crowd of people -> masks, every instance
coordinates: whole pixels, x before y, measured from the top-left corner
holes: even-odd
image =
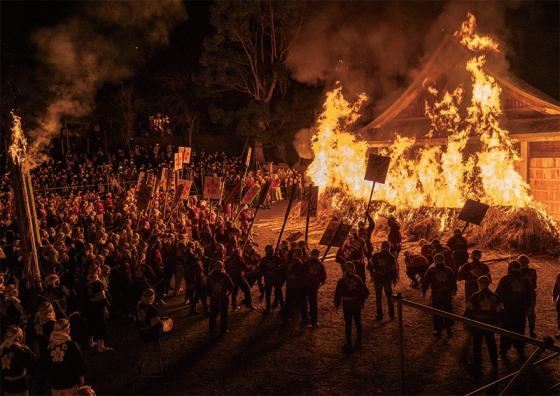
[[[1,187],[0,264],[0,284],[2,384],[4,393],[49,392],[62,395],[93,392],[85,384],[86,365],[81,350],[90,349],[100,353],[111,351],[109,321],[117,317],[136,327],[148,351],[138,367],[142,371],[150,359],[157,357],[163,371],[159,343],[162,335],[173,327],[172,319],[165,316],[166,300],[179,295],[192,315],[207,314],[210,335],[217,338],[229,332],[228,314],[243,307],[253,312],[256,308],[251,289],[257,288],[266,315],[278,309],[281,320],[290,324],[298,316],[301,323],[313,328],[319,326],[318,295],[327,275],[318,250],[309,248],[305,242],[282,241],[277,250],[268,244],[263,251],[252,240],[250,204],[226,207],[226,202],[207,202],[201,195],[205,175],[221,176],[228,192],[237,183],[243,183],[240,196],[254,186],[272,185],[265,197],[264,205],[292,194],[300,199],[303,187],[302,175],[292,169],[281,169],[271,173],[268,169],[250,170],[245,178],[245,160],[222,153],[196,153],[180,173],[194,182],[191,197],[180,201],[176,214],[163,216],[174,199],[172,192],[154,191],[146,208],[140,209],[137,204],[137,179],[141,171],[156,174],[173,160],[174,148],[135,148],[129,154],[123,149],[110,156],[99,149],[93,156],[69,154],[59,160],[49,160],[32,170],[41,245],[39,253],[40,289],[32,286],[21,258],[21,245],[15,220],[9,174],[3,175]],[[451,312],[458,281],[465,281],[466,317],[524,334],[528,319],[530,336],[535,337],[536,272],[523,255],[509,263],[507,275],[499,280],[495,293],[489,290],[490,272],[477,249],[468,253],[469,244],[457,229],[444,246],[439,240],[421,241],[420,253],[404,252],[405,271],[414,288],[420,288],[424,295],[431,289],[432,307]],[[393,288],[398,281],[401,240],[400,224],[394,217],[389,218],[387,239],[378,246],[373,246],[374,219],[368,214],[366,221],[359,222],[335,256],[343,271],[332,300],[336,309],[342,306],[345,323],[346,348],[360,347],[362,342],[361,312],[369,295],[367,271],[374,284],[377,320],[383,320],[383,293],[386,299],[389,318],[394,319]],[[473,329],[474,366],[481,367],[481,340],[486,339],[493,367],[497,367],[497,350],[493,334]],[[453,321],[434,316],[434,335],[441,338],[443,329],[451,337]],[[502,336],[499,352],[505,356],[513,345],[521,354],[524,345]],[[560,273],[553,295],[560,315]],[[353,323],[357,332],[355,344],[352,337]]]

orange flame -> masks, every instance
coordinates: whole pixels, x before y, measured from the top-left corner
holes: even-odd
[[[432,126],[426,136],[440,135],[447,136],[447,144],[442,147],[424,147],[411,154],[416,139],[396,136],[394,142],[380,153],[392,157],[386,184],[375,186],[374,199],[383,200],[401,209],[425,207],[461,208],[467,198],[477,199],[487,204],[510,206],[516,208],[533,204],[528,185],[514,169],[514,164],[519,158],[508,132],[500,127],[498,117],[502,114],[500,100],[501,90],[494,78],[484,72],[485,56],[479,54],[467,62],[466,69],[471,74],[472,96],[465,116],[459,111],[463,98],[463,90],[460,86],[452,92],[445,92],[440,100],[426,106],[425,112]],[[317,131],[312,140],[312,147],[315,157],[307,172],[314,183],[322,188],[328,187],[339,188],[357,198],[367,198],[371,187],[371,182],[364,181],[367,144],[348,131],[348,127],[358,118],[357,112],[365,100],[363,93],[355,103],[349,103],[341,94],[341,86],[327,93],[322,115],[317,120]],[[461,43],[473,51],[499,51],[499,46],[489,37],[475,34],[476,20],[471,13],[455,35]],[[470,137],[479,137],[482,144],[480,152],[468,156],[465,150]],[[429,87],[429,92],[437,98],[438,90]]]
[[[26,159],[27,147],[27,141],[22,129],[21,118],[17,115],[13,109],[10,112],[12,119],[13,124],[11,129],[12,133],[12,140],[10,145],[8,151],[12,160],[15,164],[22,165]]]

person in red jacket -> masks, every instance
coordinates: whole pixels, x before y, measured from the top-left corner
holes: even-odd
[[[418,254],[414,254],[408,251],[404,253],[405,258],[406,272],[407,276],[411,279],[411,286],[414,288],[418,288],[426,271],[429,268],[430,264],[427,258],[422,255]]]

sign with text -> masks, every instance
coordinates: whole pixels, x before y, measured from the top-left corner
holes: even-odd
[[[179,182],[179,186],[184,186],[182,190],[179,195],[180,197],[180,199],[184,200],[189,198],[190,190],[192,186],[192,180],[186,180],[180,179]]]
[[[458,219],[473,224],[480,225],[482,221],[485,216],[489,206],[473,200],[468,199],[465,203],[458,216]]]
[[[174,171],[180,171],[182,168],[182,158],[180,153],[175,153],[174,156]]]
[[[221,177],[209,176],[204,177],[204,185],[203,194],[204,198],[210,199],[214,199],[219,200],[221,197]]]
[[[234,185],[227,193],[224,198],[224,202],[227,206],[228,203],[232,203],[238,200],[240,195],[241,183],[241,181],[237,181]]]
[[[319,186],[309,186],[305,188],[303,198],[301,204],[300,217],[307,217],[307,212],[309,207],[309,217],[317,217],[318,200],[319,190]]]
[[[183,153],[182,160],[182,164],[186,164],[190,163],[191,158],[191,154],[192,148],[190,147],[183,147]]]
[[[375,154],[370,154],[368,161],[365,175],[364,179],[370,181],[383,184],[385,183],[391,159],[388,157],[382,156]]]

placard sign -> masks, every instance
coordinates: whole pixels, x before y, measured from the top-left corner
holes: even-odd
[[[489,206],[473,200],[468,199],[465,203],[458,216],[458,219],[473,224],[480,225],[482,221],[485,216]]]
[[[262,187],[259,194],[258,203],[259,206],[263,204],[270,189],[271,183],[272,182],[268,181]]]
[[[323,234],[319,243],[321,245],[330,245],[334,238],[338,228],[340,224],[340,222],[332,220],[331,220],[328,225]]]
[[[370,154],[368,161],[365,175],[364,179],[370,181],[383,184],[385,183],[391,159],[390,157],[382,156],[375,154]]]
[[[242,206],[243,205],[249,205],[253,200],[261,188],[255,184],[254,186],[250,187],[248,191],[246,192],[241,201]]]
[[[204,185],[203,194],[204,198],[210,199],[214,199],[219,200],[221,197],[221,177],[209,176],[204,177]]]
[[[317,217],[318,198],[319,192],[319,186],[309,186],[305,188],[303,198],[301,204],[300,217],[306,217],[308,208],[309,206],[309,217]]]

